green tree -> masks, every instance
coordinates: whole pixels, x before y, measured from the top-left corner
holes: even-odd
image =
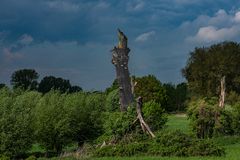
[[[136,85],[134,90],[137,97],[139,96],[143,97],[143,102],[154,101],[157,103],[161,104],[162,107],[166,108],[166,91],[163,86],[161,82],[153,75],[149,75],[137,78],[139,77],[134,77],[134,81],[137,82],[137,85]]]
[[[52,90],[57,90],[61,92],[62,93],[73,91],[74,91],[74,88],[71,88],[71,84],[70,84],[69,80],[66,80],[62,78],[57,78],[53,76],[47,76],[43,78],[39,84],[38,91],[45,94],[46,93]],[[81,90],[81,88],[78,88],[78,90]]]
[[[17,88],[21,88],[25,90],[29,89],[30,90],[36,90],[38,85],[38,84],[37,80],[39,76],[37,72],[35,70],[31,69],[20,69],[22,70],[18,70],[13,73],[11,77],[11,86],[12,84],[14,89]]]
[[[226,86],[227,92],[232,91],[240,92],[240,64],[239,66],[240,58],[240,44],[233,42],[224,42],[222,43],[216,44],[209,47],[197,48],[191,53],[189,58],[185,67],[182,71],[184,77],[187,79],[189,87],[191,91],[203,96],[217,96],[220,90],[219,85],[220,87],[220,80],[224,75],[226,78]]]
[[[102,130],[102,118],[101,114],[104,112],[105,97],[103,94],[99,93],[87,93],[80,92],[73,94],[69,94],[67,95],[65,100],[64,105],[69,111],[70,123],[72,135],[72,139],[77,142],[80,147],[85,141],[89,141],[93,140],[99,136],[103,131]]]
[[[37,141],[46,148],[47,152],[49,151],[53,151],[59,153],[61,152],[63,147],[67,144],[71,142],[72,137],[72,133],[70,123],[71,120],[69,116],[69,110],[68,108],[64,106],[65,99],[65,95],[63,95],[58,92],[51,91],[43,96],[39,101],[36,107],[34,112],[35,114],[34,124],[35,128],[35,133]]]
[[[176,103],[176,89],[175,85],[174,85],[170,83],[166,83],[168,84],[163,84],[164,89],[165,87],[166,93],[166,111],[170,112],[175,111],[177,110]]]
[[[82,88],[79,86],[74,85],[76,86],[71,86],[69,92],[69,93],[73,93],[82,91]]]
[[[187,84],[185,83],[181,83],[177,85],[176,88],[176,110],[179,111],[184,111],[186,107],[185,101],[187,100]]]
[[[0,83],[0,89],[4,88],[5,86],[6,88],[6,85],[2,83]]]

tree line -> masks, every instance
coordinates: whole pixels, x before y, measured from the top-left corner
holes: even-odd
[[[46,76],[38,83],[39,74],[33,69],[21,69],[16,71],[11,75],[11,79],[10,81],[13,88],[14,89],[20,88],[24,90],[33,90],[38,91],[45,94],[51,90],[57,90],[61,92],[62,93],[72,93],[82,91],[82,89],[80,86],[72,85],[71,84],[69,80],[64,79],[60,77],[48,76]],[[7,85],[3,84],[0,84],[0,88],[2,88]]]

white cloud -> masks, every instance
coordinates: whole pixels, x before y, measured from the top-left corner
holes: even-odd
[[[32,43],[34,39],[33,38],[32,36],[27,34],[23,34],[20,38],[18,42],[23,45],[28,45]]]
[[[175,0],[175,3],[180,4],[195,4],[201,2],[200,0]]]
[[[236,23],[240,23],[240,11],[238,12],[236,12],[234,19],[234,20]]]
[[[68,1],[58,0],[60,1],[48,1],[47,4],[49,8],[56,9],[69,12],[69,11],[72,12],[78,11],[80,9],[80,5],[72,3]]]
[[[231,14],[222,9],[219,10],[219,11],[215,13],[215,15],[211,17],[206,15],[200,15],[198,18],[191,22],[184,22],[181,27],[182,29],[189,30],[196,30],[197,32],[192,36],[188,36],[186,39],[187,42],[201,43],[205,43],[218,42],[228,40],[233,40],[237,39],[240,35],[240,12],[236,12],[235,14]]]
[[[7,61],[9,61],[22,58],[23,56],[23,55],[17,52],[13,53],[9,48],[4,48],[3,51],[4,59]]]
[[[139,0],[138,0],[134,2],[131,2],[127,3],[127,11],[131,12],[138,11],[142,10],[144,8],[145,4],[143,1]]]
[[[141,34],[138,36],[137,37],[135,40],[135,41],[140,42],[144,42],[148,40],[157,33],[155,31],[151,31],[149,32],[148,32]]]
[[[230,40],[240,35],[240,28],[234,26],[230,28],[225,28],[217,29],[216,27],[212,26],[209,26],[205,27],[201,27],[196,35],[192,37],[188,37],[187,40],[187,41],[201,43],[207,42],[206,43],[212,42],[216,42],[226,40]]]
[[[110,4],[106,2],[100,1],[102,2],[97,3],[95,7],[93,8],[98,9],[105,9],[109,8]]]

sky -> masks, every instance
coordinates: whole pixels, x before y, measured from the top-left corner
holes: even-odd
[[[0,83],[10,84],[10,77],[13,72],[20,69],[34,69],[40,74],[39,81],[45,76],[50,76],[61,77],[65,79],[69,79],[72,84],[81,86],[85,90],[103,90],[111,85],[116,76],[114,67],[111,63],[111,49],[118,44],[117,31],[118,27],[128,36],[129,47],[131,50],[130,55],[129,68],[131,75],[140,76],[151,74],[155,75],[161,82],[166,83],[170,82],[174,84],[185,81],[181,74],[181,70],[185,65],[190,53],[196,47],[205,47],[215,43],[226,41],[240,41],[240,0],[0,0]]]

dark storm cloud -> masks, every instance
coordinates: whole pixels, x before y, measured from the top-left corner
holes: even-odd
[[[129,45],[131,49],[130,56],[130,70],[132,74],[141,75],[154,74],[162,81],[166,82],[170,81],[175,83],[183,80],[180,71],[184,65],[189,53],[195,46],[199,45],[197,40],[205,40],[209,37],[201,37],[201,31],[211,30],[213,34],[225,31],[230,31],[226,33],[238,33],[238,24],[234,23],[227,23],[227,20],[220,19],[225,23],[212,23],[211,21],[215,20],[216,15],[221,9],[226,11],[227,19],[233,19],[239,8],[240,2],[236,0],[231,0],[227,1],[223,0],[210,1],[206,0],[153,0],[149,1],[145,0],[81,0],[0,0],[0,81],[7,83],[12,72],[21,68],[34,68],[40,73],[42,77],[46,75],[55,75],[70,79],[74,84],[78,84],[87,89],[103,89],[111,83],[115,75],[113,65],[110,63],[111,59],[110,49],[117,44],[116,28],[120,28],[125,32],[129,39]],[[228,35],[222,34],[221,39],[232,37]],[[209,44],[213,42],[211,38]],[[213,24],[213,28],[209,27]],[[231,27],[235,32],[232,32]]]

